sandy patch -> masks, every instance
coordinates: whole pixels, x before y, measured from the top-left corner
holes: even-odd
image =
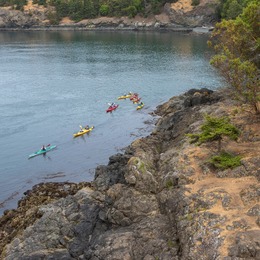
[[[48,9],[42,5],[35,4],[34,5],[32,0],[28,0],[27,5],[24,5],[24,12],[26,13],[34,11],[43,12],[44,12]]]
[[[189,11],[193,10],[193,6],[192,5],[191,6],[192,0],[179,0],[178,2],[171,4],[171,8],[176,11],[181,11],[183,13],[189,12]]]
[[[60,21],[60,25],[70,25],[76,23],[68,17],[65,17],[61,19],[63,20]]]

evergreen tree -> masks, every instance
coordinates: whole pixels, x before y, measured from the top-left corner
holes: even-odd
[[[260,19],[260,5],[255,2],[251,2],[244,10],[243,13],[234,20],[223,20],[221,23],[217,24],[215,29],[212,34],[209,45],[212,46],[217,54],[211,60],[211,64],[216,67],[224,78],[233,88],[239,99],[252,105],[257,113],[260,113],[260,108],[259,104],[260,100],[260,83],[259,81],[260,75],[259,71],[260,67]]]
[[[215,141],[219,142],[218,143],[218,152],[222,151],[221,150],[221,142],[224,136],[226,136],[233,140],[237,140],[237,139],[239,135],[239,131],[234,125],[230,124],[230,121],[228,117],[212,117],[206,114],[205,118],[205,122],[201,127],[201,133],[199,134],[188,134],[188,135],[191,139],[192,144],[193,143],[197,143],[199,145],[203,143]]]

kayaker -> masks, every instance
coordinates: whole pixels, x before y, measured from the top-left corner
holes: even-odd
[[[83,132],[83,127],[80,125],[79,124],[80,130],[79,132]]]
[[[43,151],[47,150],[46,149],[44,145],[43,145],[41,149]]]
[[[115,103],[112,103],[109,107],[109,109],[114,107],[115,105]]]
[[[85,128],[87,130],[89,130],[89,125],[86,125]]]

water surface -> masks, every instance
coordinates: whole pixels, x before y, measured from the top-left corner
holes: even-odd
[[[151,131],[153,119],[149,114],[156,106],[172,97],[192,88],[206,87],[212,89],[222,86],[220,80],[209,64],[209,51],[206,44],[207,36],[175,33],[98,32],[0,32],[0,109],[1,113],[0,136],[1,155],[0,160],[0,200],[3,204],[0,210],[0,215],[6,209],[16,207],[17,200],[36,183],[48,181],[89,181],[93,179],[95,167],[100,164],[106,164],[113,153],[120,152],[135,139],[146,135]],[[117,97],[129,91],[139,92],[145,107],[137,112],[136,107],[128,100],[117,101]],[[57,144],[57,149],[47,154],[28,160],[28,155],[37,150],[44,144]],[[95,129],[88,135],[73,139],[73,133],[79,130],[79,125],[94,125]],[[119,102],[119,108],[111,114],[104,113],[110,102]]]

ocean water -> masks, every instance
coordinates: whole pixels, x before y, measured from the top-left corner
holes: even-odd
[[[107,164],[109,156],[119,152],[124,152],[124,148],[137,138],[148,135],[153,128],[155,120],[150,114],[157,106],[175,95],[181,94],[191,88],[207,87],[214,90],[222,85],[220,78],[209,64],[210,52],[206,45],[207,35],[192,35],[180,33],[128,32],[81,32],[65,31],[63,32],[0,32],[0,143],[0,215],[7,209],[15,208],[23,193],[37,183],[52,181],[67,181],[76,182],[93,180],[96,165]],[[144,108],[137,111],[136,106],[128,100],[117,101],[117,97],[130,91],[138,92],[145,104]],[[40,149],[43,144],[57,145],[56,149],[46,154],[28,160],[28,155]],[[95,125],[94,130],[89,134],[74,139],[72,134],[79,130],[79,125]],[[111,102],[119,103],[119,108],[111,114],[105,112]]]

